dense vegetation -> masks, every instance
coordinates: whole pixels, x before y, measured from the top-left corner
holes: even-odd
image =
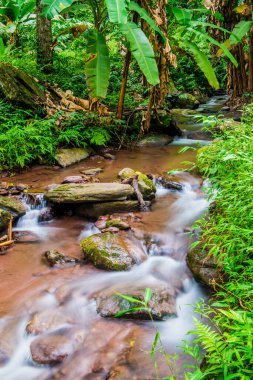
[[[211,322],[211,327],[201,322],[196,322],[197,341],[205,350],[205,362],[202,367],[202,371],[198,370],[194,378],[227,379],[252,379],[253,373],[252,348],[253,340],[253,318],[252,314],[253,302],[252,276],[253,270],[252,250],[253,234],[252,226],[253,210],[252,194],[253,186],[252,178],[253,166],[253,109],[252,105],[245,109],[243,123],[235,128],[226,130],[209,146],[201,149],[198,154],[197,163],[201,173],[211,181],[210,195],[213,200],[213,207],[207,218],[200,221],[199,225],[202,229],[201,244],[203,249],[216,258],[217,264],[222,270],[224,278],[224,283],[213,283],[216,291],[209,305],[200,304],[197,311]]]

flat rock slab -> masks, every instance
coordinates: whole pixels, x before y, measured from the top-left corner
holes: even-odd
[[[126,199],[134,194],[134,189],[130,185],[126,185],[117,183],[89,183],[85,184],[65,184],[56,186],[55,188],[47,192],[45,195],[46,200],[55,203],[71,204],[88,203],[101,202],[126,200]]]
[[[96,267],[109,270],[120,271],[130,269],[134,264],[139,263],[147,259],[147,255],[142,248],[139,241],[134,239],[130,239],[125,236],[108,232],[100,234],[95,234],[82,240],[80,245],[84,253],[84,257],[92,262]]]
[[[169,317],[174,317],[177,315],[176,306],[176,293],[173,288],[162,282],[158,282],[152,289],[152,293],[151,298],[148,304],[151,315],[156,320],[163,320]],[[142,305],[140,305],[124,298],[117,294],[112,289],[101,293],[96,297],[97,311],[102,317],[114,317],[119,313]],[[136,286],[133,290],[133,284],[129,284],[129,286],[124,289],[117,289],[119,293],[138,300],[144,302],[145,286],[140,287]],[[150,320],[150,316],[147,310],[130,311],[122,316],[122,317],[134,319],[145,319]]]
[[[80,148],[72,148],[70,149],[62,149],[58,150],[58,151],[55,158],[57,163],[62,167],[66,167],[85,159],[90,156],[90,152],[88,149]]]
[[[100,202],[89,204],[82,204],[78,205],[75,209],[75,213],[80,216],[89,217],[97,217],[103,215],[111,214],[116,212],[119,213],[139,211],[140,209],[139,203],[138,201],[130,200],[123,200],[125,201]],[[149,203],[150,202],[146,202],[148,207]]]

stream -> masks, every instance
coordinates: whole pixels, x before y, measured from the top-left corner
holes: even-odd
[[[194,143],[184,136],[166,147],[123,150],[116,153],[116,160],[108,161],[95,156],[65,169],[38,166],[16,176],[11,180],[29,184],[36,197],[36,203],[32,205],[28,197],[24,199],[28,213],[19,219],[14,229],[18,231],[31,231],[39,238],[35,241],[15,244],[6,255],[0,256],[1,296],[0,313],[0,380],[47,380],[51,379],[68,380],[121,380],[155,380],[157,375],[149,355],[155,335],[154,327],[150,321],[115,318],[103,318],[97,313],[94,295],[109,289],[121,292],[130,288],[141,286],[145,287],[154,286],[161,281],[170,287],[177,289],[176,303],[177,315],[164,321],[155,322],[161,334],[163,344],[168,354],[180,354],[172,363],[176,373],[176,379],[184,379],[183,364],[189,363],[189,358],[184,356],[180,347],[182,339],[192,340],[186,333],[193,328],[194,305],[202,298],[207,297],[206,290],[194,280],[185,260],[191,239],[188,231],[194,223],[208,209],[208,202],[204,196],[201,179],[186,172],[178,172],[178,178],[183,187],[182,191],[172,191],[159,186],[156,197],[149,212],[135,212],[129,216],[133,218],[132,235],[141,242],[143,248],[148,254],[148,259],[142,263],[125,272],[109,272],[95,268],[92,264],[88,263],[49,268],[42,258],[42,254],[49,249],[54,249],[67,255],[81,259],[82,255],[79,244],[83,238],[99,232],[92,222],[81,217],[65,215],[56,217],[49,222],[38,223],[38,217],[40,212],[46,205],[42,194],[49,184],[61,182],[66,176],[79,174],[84,168],[100,167],[104,170],[99,176],[101,182],[116,181],[118,172],[123,168],[127,167],[157,176],[171,170],[179,170],[185,168],[183,161],[194,161],[196,152],[192,150],[179,154],[180,147]],[[47,337],[51,335],[62,339],[62,345],[69,354],[60,364],[50,365],[41,365],[32,360],[30,346],[39,337]],[[163,355],[157,353],[159,379],[172,374]],[[220,97],[220,101],[212,98],[207,104],[202,106],[208,113],[217,112],[224,106],[224,97]],[[26,333],[33,324],[32,334]]]

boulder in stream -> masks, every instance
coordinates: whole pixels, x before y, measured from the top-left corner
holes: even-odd
[[[49,264],[51,266],[59,265],[67,263],[73,263],[71,264],[78,262],[79,260],[75,258],[67,256],[55,250],[47,250],[43,255],[43,256]]]
[[[81,173],[88,176],[93,176],[97,175],[103,171],[103,169],[101,168],[93,168],[89,169],[84,169],[80,170]]]
[[[124,201],[102,202],[98,202],[90,204],[84,204],[76,205],[75,209],[75,213],[80,216],[87,217],[91,217],[91,218],[114,213],[122,213],[138,211],[140,210],[140,206],[138,201],[132,200],[126,200]],[[150,206],[150,202],[146,202],[147,206]]]
[[[175,97],[174,105],[179,108],[190,109],[194,109],[198,107],[200,103],[198,99],[194,96],[192,94],[186,93],[181,93]]]
[[[141,139],[137,144],[137,146],[142,148],[151,147],[158,147],[165,146],[172,142],[173,141],[173,137],[170,136],[165,134],[149,134]]]
[[[199,244],[191,250],[189,252],[186,259],[187,263],[193,274],[196,280],[197,280],[212,288],[213,287],[212,282],[213,280],[218,283],[224,282],[223,281],[224,274],[222,274],[218,266],[216,259],[204,249],[202,248],[202,244]]]
[[[67,357],[73,353],[73,347],[71,343],[70,339],[62,335],[47,335],[49,336],[44,336],[36,338],[31,344],[30,348],[33,361],[39,364],[57,364],[63,361]]]
[[[101,234],[95,234],[81,241],[80,245],[84,253],[84,257],[93,263],[96,267],[109,270],[121,271],[130,269],[134,264],[139,263],[147,259],[147,254],[143,250],[139,241],[133,238],[129,238],[124,235],[116,234],[108,232]]]
[[[134,190],[131,186],[126,184],[112,183],[86,183],[84,184],[67,184],[59,185],[49,191],[45,194],[45,198],[49,201],[54,203],[65,204],[73,204],[101,202],[126,200],[127,198],[133,196]]]
[[[25,206],[18,198],[14,197],[8,197],[0,196],[0,209],[6,210],[7,211],[12,214],[13,217],[16,218],[22,216],[26,213],[26,209]]]
[[[79,148],[62,148],[64,149],[59,149],[57,153],[55,158],[57,163],[62,167],[66,167],[79,162],[85,159],[90,156],[90,151],[89,149]]]
[[[152,289],[152,295],[149,304],[149,310],[154,320],[163,320],[169,317],[173,317],[177,315],[176,306],[176,293],[174,289],[160,280]],[[114,291],[110,290],[101,293],[96,297],[97,311],[102,317],[114,317],[120,312],[131,309],[135,307],[139,307],[140,305],[133,302],[122,297]],[[145,286],[135,287],[130,283],[129,286],[124,289],[120,289],[119,293],[139,300],[144,302]],[[122,317],[134,319],[145,319],[149,320],[150,316],[148,310],[144,309],[145,310],[131,311],[126,314],[122,315]]]

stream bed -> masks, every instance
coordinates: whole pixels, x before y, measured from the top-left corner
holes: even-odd
[[[38,237],[37,241],[17,244],[8,250],[7,254],[0,257],[0,273],[1,279],[0,300],[0,380],[47,380],[51,379],[78,380],[152,380],[168,376],[172,373],[162,354],[156,354],[159,371],[158,375],[149,356],[155,334],[155,330],[150,321],[115,318],[103,318],[97,312],[95,299],[97,294],[108,289],[121,292],[137,287],[156,287],[157,283],[162,282],[172,289],[176,289],[176,315],[166,320],[156,322],[167,354],[180,354],[172,363],[177,379],[184,379],[184,371],[182,365],[189,362],[179,347],[182,339],[193,339],[185,334],[193,328],[194,304],[207,296],[204,288],[196,282],[186,264],[186,257],[190,242],[189,230],[193,224],[209,207],[202,191],[202,179],[185,172],[179,172],[180,183],[184,186],[182,191],[171,191],[158,186],[158,190],[150,211],[132,213],[127,216],[133,219],[131,234],[141,243],[143,249],[148,255],[148,259],[126,272],[109,272],[96,268],[90,263],[78,264],[49,268],[42,258],[42,254],[51,248],[75,258],[82,259],[83,255],[80,246],[80,240],[98,232],[93,222],[81,217],[66,215],[56,217],[49,222],[39,223],[38,216],[41,208],[45,206],[42,195],[37,195],[36,205],[32,205],[27,201],[27,213],[18,222],[14,229],[33,232]],[[97,157],[91,158],[65,169],[38,166],[13,178],[13,181],[27,183],[35,193],[43,193],[49,184],[61,182],[65,176],[78,175],[85,168],[100,167],[104,170],[99,176],[101,182],[115,181],[120,170],[126,167],[159,176],[166,172],[185,168],[183,161],[194,161],[196,152],[192,150],[179,154],[180,148],[189,142],[183,138],[175,143],[164,147],[123,150],[116,153],[116,160],[109,161]],[[48,341],[47,351],[54,350],[58,356],[64,355],[62,363],[40,364],[32,359],[30,347],[35,346],[38,339]]]

